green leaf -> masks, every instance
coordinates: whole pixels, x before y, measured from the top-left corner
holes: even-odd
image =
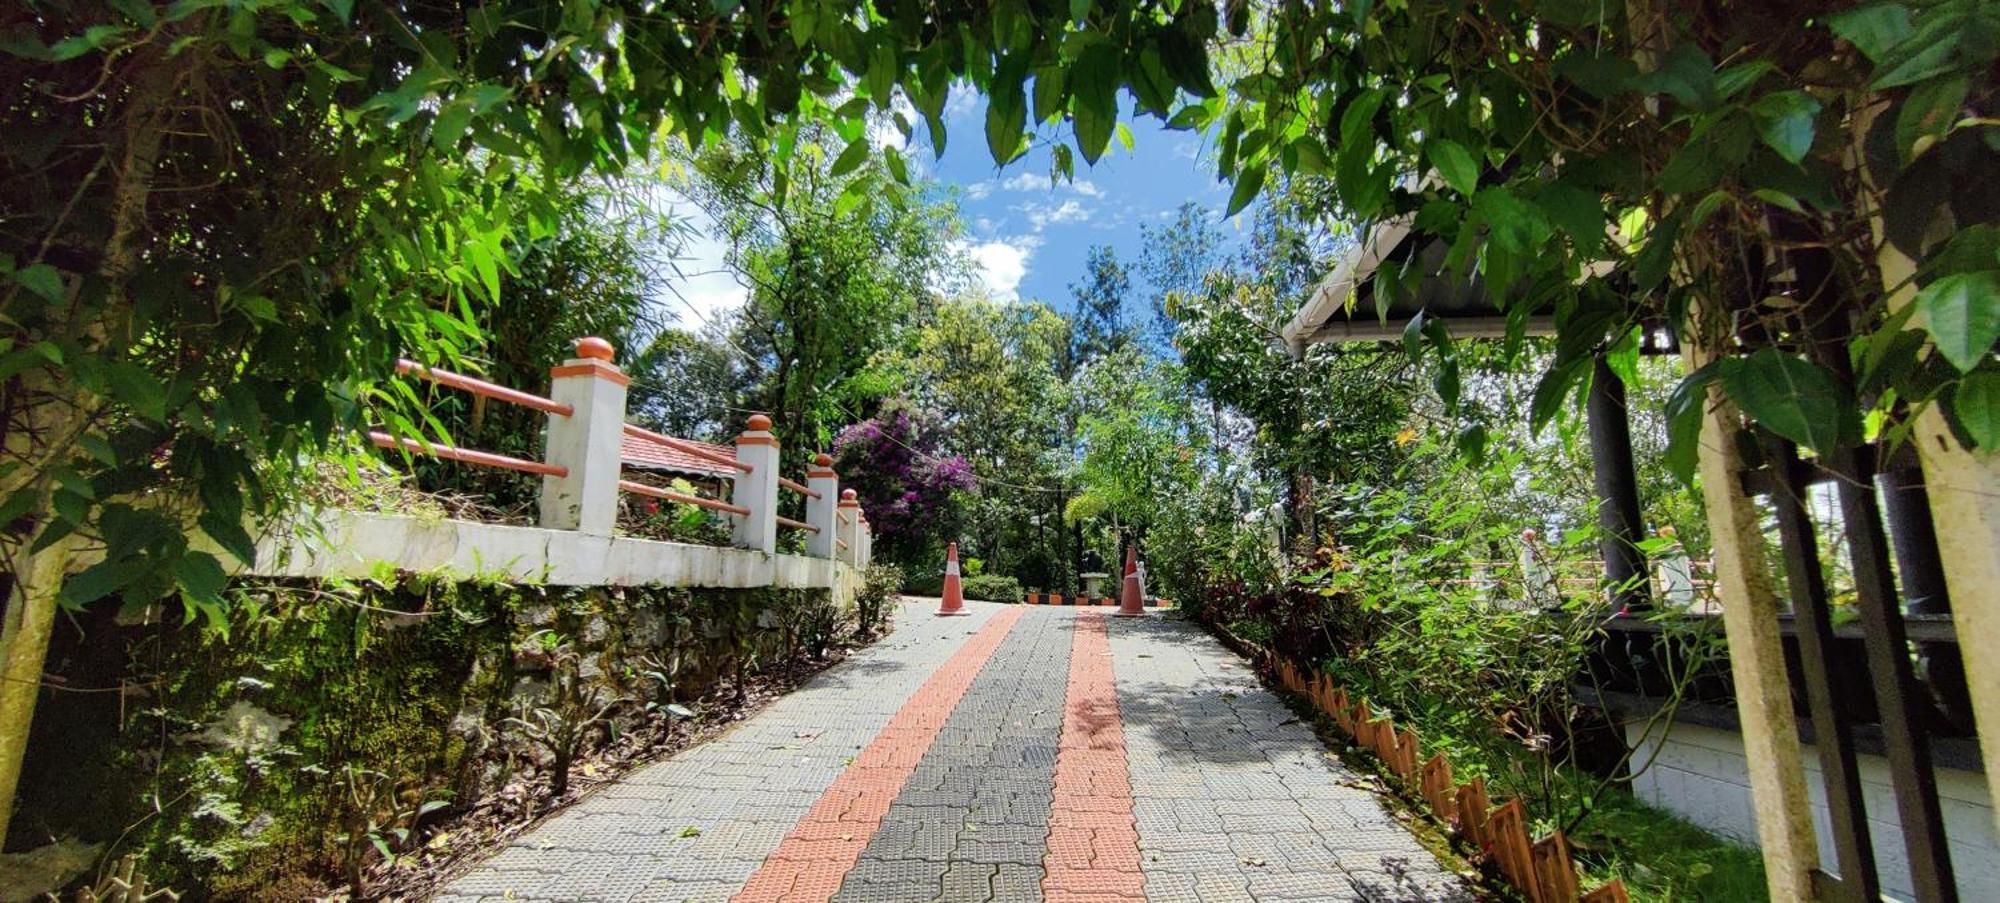
[[[64,297],[64,284],[60,272],[53,266],[46,264],[35,264],[16,271],[13,275],[14,280],[21,285],[47,301],[60,303]]]
[[[1485,219],[1490,229],[1491,238],[1496,245],[1515,254],[1525,254],[1533,251],[1548,236],[1548,228],[1539,211],[1502,186],[1494,185],[1479,189],[1472,199],[1472,208]]]
[[[1477,466],[1483,464],[1486,456],[1486,449],[1488,442],[1488,430],[1482,425],[1475,424],[1462,429],[1455,438],[1455,444],[1460,454],[1468,461]]]
[[[1119,122],[1115,127],[1115,135],[1120,145],[1129,153],[1133,151],[1135,144],[1134,134],[1124,122]]]
[[[223,602],[221,594],[227,583],[227,575],[218,560],[207,552],[189,551],[176,564],[174,574],[176,582],[182,591],[202,603],[217,605]]]
[[[885,41],[876,45],[870,57],[866,78],[869,95],[881,108],[886,109],[890,106],[893,89],[898,68],[894,48]]]
[[[996,85],[993,95],[989,97],[985,123],[985,133],[990,152],[994,161],[1002,165],[1015,159],[1023,150],[1023,139],[1026,115],[1026,102],[1019,83],[1010,85]]]
[[[1455,190],[1469,198],[1478,190],[1479,167],[1471,153],[1462,145],[1448,139],[1438,139],[1429,143],[1427,148],[1431,161],[1443,179]]]
[[[1776,68],[1770,61],[1760,59],[1727,68],[1719,73],[1716,80],[1716,87],[1719,99],[1727,101]]]
[[[1548,220],[1569,237],[1579,253],[1586,258],[1594,258],[1602,252],[1606,231],[1603,205],[1598,194],[1564,183],[1558,182],[1548,186],[1536,198],[1536,203]]]
[[[1864,6],[1835,14],[1826,18],[1827,25],[1839,36],[1853,45],[1872,61],[1879,63],[1888,50],[1908,37],[1912,29],[1908,8],[1901,3],[1885,2]]]
[[[1994,342],[2000,339],[2000,269],[1954,274],[1936,280],[1918,293],[1915,303],[1924,325],[1940,353],[1961,372],[1970,372],[1992,353]]]
[[[1591,358],[1583,357],[1557,366],[1546,373],[1538,383],[1531,397],[1530,418],[1531,431],[1537,434],[1560,412],[1567,397],[1591,364]]]
[[[1953,387],[1946,399],[1946,412],[1950,418],[1971,441],[1973,447],[1988,453],[2000,448],[2000,371],[1988,369],[1969,374]]]
[[[1950,129],[1967,97],[1969,86],[1967,78],[1961,74],[1951,77],[1934,79],[1915,86],[1902,104],[1897,115],[1895,133],[1896,150],[1901,161],[1907,163],[1915,154],[1915,147],[1921,139],[1941,139]]]
[[[1267,167],[1260,165],[1248,165],[1238,173],[1224,217],[1234,216],[1248,205],[1260,193],[1267,174]]]
[[[254,566],[256,559],[256,544],[238,519],[215,511],[206,511],[198,518],[197,523],[201,530],[241,564],[246,567]]]
[[[166,391],[164,385],[150,372],[136,363],[125,361],[107,361],[104,366],[104,374],[114,398],[142,416],[156,422],[163,422],[166,418]]]
[[[1642,292],[1651,290],[1659,285],[1665,278],[1672,260],[1672,251],[1677,241],[1682,221],[1681,211],[1676,210],[1660,221],[1649,233],[1642,248],[1634,258],[1633,275],[1635,286]]]
[[[856,170],[868,158],[870,145],[865,135],[849,143],[830,168],[830,175],[836,178],[844,176]]]
[[[1947,2],[1924,5],[1909,34],[1876,59],[1877,70],[1868,87],[1882,90],[1914,84],[1959,69],[1969,63],[1983,63],[1991,60],[1994,22],[1988,4],[1972,0],[1968,2]]]
[[[87,27],[82,34],[70,37],[59,42],[52,47],[50,55],[54,61],[61,62],[77,58],[108,45],[115,39],[132,30],[127,26],[103,24]]]
[[[1775,433],[1825,456],[1859,436],[1857,405],[1849,389],[1822,366],[1774,348],[1766,348],[1746,357],[1722,360],[1718,373],[1725,391],[1745,413]]]
[[[1665,463],[1670,473],[1684,485],[1692,485],[1698,461],[1700,436],[1708,393],[1706,388],[1716,375],[1717,364],[1711,363],[1686,376],[1674,389],[1665,406],[1669,440],[1665,455]]]
[[[1076,62],[1070,76],[1075,137],[1078,149],[1093,166],[1109,145],[1117,118],[1117,93],[1120,83],[1117,48],[1101,42],[1087,45]]]
[[[1760,98],[1751,105],[1750,109],[1756,120],[1758,132],[1763,141],[1786,160],[1795,164],[1802,160],[1812,145],[1814,136],[1814,121],[1820,110],[1820,102],[1804,92],[1795,90],[1775,93]]]
[[[1653,93],[1666,93],[1685,106],[1706,107],[1713,103],[1716,93],[1716,76],[1711,59],[1698,47],[1691,43],[1680,43],[1670,52],[1655,71],[1647,73],[1637,81],[1641,90]]]
[[[85,605],[121,589],[145,572],[148,563],[142,558],[127,558],[99,562],[65,580],[60,593],[62,601],[72,607]]]

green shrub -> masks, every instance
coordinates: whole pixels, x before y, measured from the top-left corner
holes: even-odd
[[[965,598],[986,601],[1013,603],[1021,601],[1022,591],[1018,580],[1009,576],[986,574],[962,579],[962,590]]]
[[[887,629],[889,614],[894,610],[888,603],[889,598],[904,582],[904,572],[893,564],[879,563],[870,565],[865,572],[863,584],[856,596],[857,636],[867,638]]]
[[[942,594],[943,576],[942,572],[903,571],[902,592],[912,595],[937,597]]]

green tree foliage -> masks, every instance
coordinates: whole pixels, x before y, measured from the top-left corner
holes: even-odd
[[[244,6],[133,3],[15,4],[0,14],[5,140],[0,146],[0,274],[8,456],[0,473],[11,586],[0,707],[0,785],[12,789],[58,592],[77,606],[116,591],[139,601],[179,588],[218,623],[220,561],[188,541],[188,521],[236,560],[254,556],[244,518],[280,507],[286,463],[309,459],[343,427],[377,419],[405,433],[423,432],[411,398],[381,384],[397,354],[450,362],[477,343],[475,307],[499,299],[502,274],[519,268],[511,252],[555,232],[556,219],[540,188],[589,171],[615,176],[669,139],[707,147],[733,131],[782,168],[830,121],[843,144],[834,166],[870,155],[865,120],[907,96],[944,147],[943,106],[951,82],[965,79],[994,98],[986,134],[998,157],[1011,157],[1024,145],[1031,78],[1036,123],[1068,116],[1085,159],[1096,160],[1113,134],[1119,89],[1133,86],[1146,109],[1164,115],[1179,89],[1211,94],[1203,46],[1216,29],[1212,8],[1157,2],[1051,7],[960,5],[886,18],[845,0],[643,7],[615,2],[391,5],[284,0]],[[883,152],[892,177],[907,176],[899,154]]]
[[[888,168],[846,156],[832,131],[807,131],[790,159],[780,164],[744,144],[724,144],[697,157],[686,190],[714,221],[727,244],[726,259],[748,288],[747,301],[733,322],[732,343],[748,354],[749,407],[772,412],[781,439],[797,456],[828,447],[837,428],[855,419],[849,411],[876,397],[868,369],[872,357],[886,349],[938,286],[954,278],[956,221],[949,208],[929,190],[908,193],[891,190],[895,178]]]
[[[1206,434],[1178,368],[1149,358],[1129,347],[1090,364],[1080,376],[1079,399],[1083,411],[1076,439],[1082,449],[1076,470],[1081,492],[1069,502],[1064,515],[1073,521],[1106,515],[1119,530],[1142,540],[1167,493],[1198,481]]]
[[[633,421],[670,436],[720,442],[728,437],[728,429],[738,423],[735,411],[744,404],[752,389],[745,361],[731,344],[726,321],[719,320],[693,331],[676,327],[663,329],[633,355],[626,369],[635,376],[628,390],[628,417]]]
[[[1712,344],[1748,323],[1783,350],[1722,362],[1714,384],[1764,426],[1827,456],[1872,434],[1898,439],[1921,407],[1940,403],[1965,441],[1982,442],[1997,323],[1993,295],[1968,292],[1995,273],[2000,196],[1985,176],[2000,159],[1992,118],[1996,17],[1989,3],[1951,0],[1927,4],[1872,3],[1828,16],[1812,5],[1778,4],[1747,10],[1656,3],[1603,9],[1560,2],[1468,6],[1359,4],[1288,6],[1243,23],[1261,38],[1228,59],[1230,92],[1183,113],[1190,124],[1219,129],[1219,167],[1235,181],[1240,208],[1277,172],[1331,177],[1340,216],[1352,223],[1407,217],[1418,235],[1445,243],[1450,273],[1474,273],[1516,325],[1531,313],[1553,313],[1560,337],[1533,409],[1538,425],[1552,418],[1582,385],[1589,358],[1645,323],[1665,323]],[[1423,330],[1421,348],[1450,368],[1455,353],[1446,327]],[[1386,273],[1375,282],[1377,299],[1393,298],[1412,273]],[[1683,441],[1690,441],[1700,405],[1680,405]]]
[[[1135,337],[1135,329],[1127,320],[1127,306],[1131,292],[1131,277],[1109,246],[1097,245],[1088,250],[1084,279],[1070,285],[1073,303],[1074,338],[1072,356],[1080,364],[1111,355],[1129,346]]]
[[[1196,202],[1188,201],[1175,210],[1173,220],[1161,225],[1141,224],[1139,230],[1143,246],[1136,269],[1146,285],[1152,316],[1151,329],[1162,342],[1171,342],[1177,325],[1166,307],[1167,298],[1176,295],[1186,296],[1199,291],[1208,273],[1225,265],[1225,240],[1210,211]]]

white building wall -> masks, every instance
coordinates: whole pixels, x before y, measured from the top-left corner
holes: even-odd
[[[1627,744],[1635,748],[1634,768],[1656,755],[1652,765],[1632,780],[1635,796],[1717,833],[1749,845],[1756,845],[1755,816],[1741,736],[1732,731],[1676,722],[1665,737],[1643,737],[1643,721],[1625,725]],[[1954,871],[1961,897],[1967,900],[2000,900],[2000,842],[1996,842],[1992,806],[1982,774],[1942,768],[1935,771]],[[1881,756],[1857,755],[1873,846],[1885,895],[1902,900],[1914,900],[1886,761]],[[1823,868],[1837,872],[1830,817],[1815,748],[1805,746],[1804,759]]]

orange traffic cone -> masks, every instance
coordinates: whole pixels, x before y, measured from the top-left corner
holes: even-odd
[[[947,560],[940,609],[935,613],[939,616],[965,615],[962,592],[957,548],[955,542],[948,544]]]
[[[1136,557],[1136,546],[1128,546],[1119,610],[1115,614],[1120,617],[1138,617],[1145,615],[1143,593],[1137,572]]]

